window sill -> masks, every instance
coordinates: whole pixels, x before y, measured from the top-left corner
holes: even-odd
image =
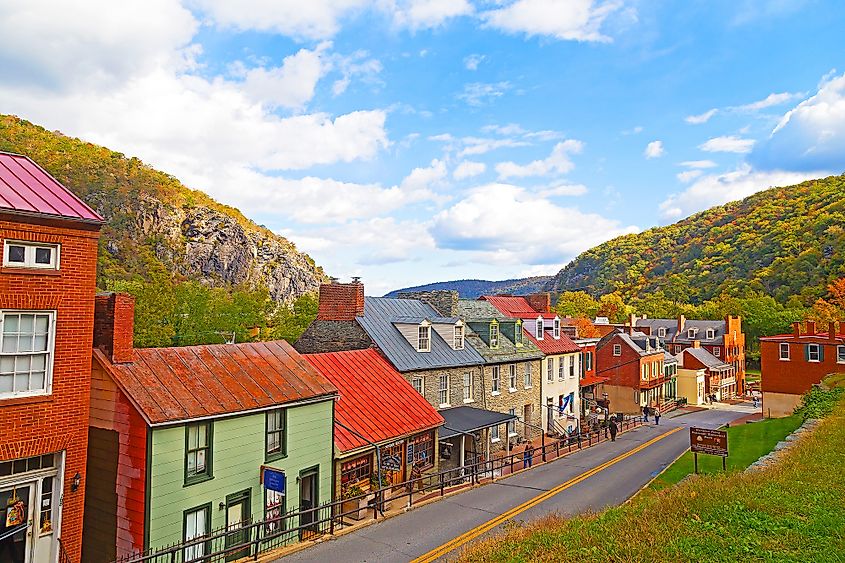
[[[56,269],[48,268],[14,267],[16,266],[4,266],[0,268],[0,273],[7,274],[39,275],[56,276],[61,276],[61,271]]]
[[[810,363],[821,363],[821,361],[819,360],[807,360],[809,364]]]
[[[214,478],[213,475],[207,475],[209,476],[193,477],[183,483],[183,488],[187,487],[212,480]]]
[[[509,431],[508,436],[508,438],[511,438],[519,436],[519,434],[515,432],[511,433]]]
[[[524,389],[527,390],[533,389],[533,385],[528,385],[524,386]]]
[[[790,358],[779,358],[780,361],[790,361]]]
[[[52,394],[44,394],[42,395],[14,396],[5,397],[7,398],[0,397],[0,406],[9,406],[52,402],[53,398]]]
[[[438,408],[442,409],[451,407],[451,404],[449,403],[443,403],[439,405]]]
[[[276,461],[287,458],[288,456],[286,452],[280,452],[276,453],[270,453],[272,454],[265,453],[265,463],[268,463]]]
[[[512,387],[508,390],[509,393],[513,393],[517,392],[517,389]]]
[[[501,395],[501,392],[499,391],[492,391],[491,394],[493,396],[497,396]]]
[[[501,439],[499,438],[491,438],[491,443],[497,443],[501,442]]]
[[[477,402],[474,400],[476,399],[464,399],[463,402],[465,404],[469,404]]]

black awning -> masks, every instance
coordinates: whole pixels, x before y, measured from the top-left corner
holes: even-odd
[[[476,431],[498,425],[519,418],[515,415],[465,406],[460,406],[439,411],[445,421],[439,432],[439,439],[447,439],[465,433],[472,433]]]

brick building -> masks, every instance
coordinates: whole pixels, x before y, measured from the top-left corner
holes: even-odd
[[[31,160],[22,156],[0,152],[0,237],[3,261],[0,270],[0,503],[4,517],[0,519],[0,561],[13,563],[58,561],[61,551],[74,562],[80,559],[86,474],[87,431],[98,238],[102,218]]]
[[[789,415],[800,402],[801,395],[810,389],[812,385],[817,384],[826,376],[833,373],[845,373],[845,322],[840,322],[838,331],[835,323],[829,323],[827,332],[818,332],[815,321],[806,321],[804,331],[800,323],[793,323],[793,333],[760,338],[761,366],[761,389],[763,396],[763,413],[776,417]]]
[[[666,379],[664,367],[664,351],[658,339],[627,327],[624,329],[616,328],[614,332],[603,337],[596,346],[597,352],[596,364],[597,376],[609,378],[604,387],[613,411],[632,414],[639,413],[644,406],[659,408],[664,404],[663,385]]]
[[[705,396],[711,400],[722,401],[736,397],[736,379],[733,365],[723,361],[701,346],[698,341],[694,341],[692,346],[684,349],[676,356],[679,366],[686,370],[705,370]]]

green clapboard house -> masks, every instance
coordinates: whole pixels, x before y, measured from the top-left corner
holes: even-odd
[[[122,350],[120,341],[107,333],[94,353],[89,441],[90,460],[82,560],[101,562],[202,537],[224,527],[231,530],[292,511],[310,508],[332,500],[334,386],[284,341]],[[222,540],[190,546],[184,557],[196,558],[239,541],[237,532]],[[105,321],[120,324],[120,311]],[[278,529],[268,523],[261,533]],[[304,525],[308,522],[290,522],[289,526]]]

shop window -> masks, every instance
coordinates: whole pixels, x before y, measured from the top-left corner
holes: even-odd
[[[423,466],[428,466],[433,463],[434,455],[434,444],[433,433],[429,432],[415,436],[410,440],[409,447],[409,457],[411,464],[418,463]]]
[[[372,473],[371,460],[371,455],[366,455],[341,464],[341,488],[362,482],[367,481]]]

